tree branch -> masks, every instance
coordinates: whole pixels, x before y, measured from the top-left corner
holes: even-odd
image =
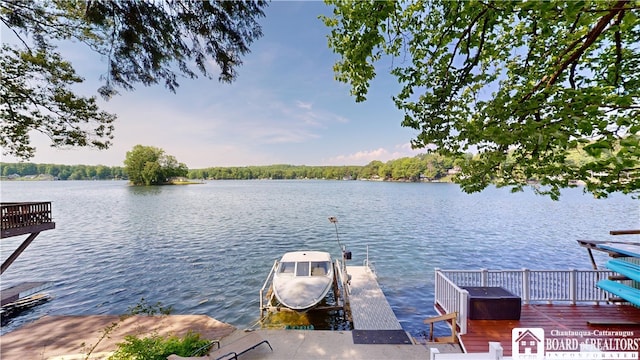
[[[532,20],[531,39],[531,45],[529,46],[529,50],[527,53],[527,57],[525,60],[525,68],[529,68],[529,62],[531,59],[533,50],[535,49],[535,46],[537,42],[538,37],[537,30],[537,18],[534,16]]]
[[[619,26],[616,30],[614,35],[615,39],[616,58],[615,67],[614,86],[617,86],[619,81],[620,76],[619,71],[620,73],[620,68],[622,61],[622,43],[620,30]],[[615,24],[618,26],[620,25],[624,16],[625,10],[621,10],[618,14]]]
[[[589,33],[585,41],[580,48],[564,61],[559,69],[551,76],[547,82],[546,87],[549,87],[554,84],[561,73],[567,68],[569,64],[578,60],[586,50],[590,46],[597,40],[600,35],[606,28],[608,24],[615,16],[617,14],[624,11],[624,8],[618,8],[618,5],[622,6],[629,1],[627,0],[620,0],[617,4],[607,15],[603,16]]]
[[[555,84],[558,78],[567,68],[571,64],[575,62],[583,55],[587,48],[591,46],[605,29],[611,20],[618,14],[625,11],[624,5],[630,1],[628,0],[619,0],[609,11],[609,12],[600,19],[587,35],[584,42],[576,51],[572,53],[570,57],[561,63],[559,68],[554,73],[549,76],[544,76],[539,83],[535,85],[529,93],[523,97],[522,102],[527,100],[544,85],[547,88]],[[562,55],[567,54],[577,43],[581,38],[572,43],[567,50]]]
[[[481,17],[488,11],[488,7],[482,10],[469,24],[462,34],[460,35],[460,39],[462,39],[466,36],[470,35],[471,31]],[[451,68],[457,52],[462,40],[461,40],[456,43],[456,44],[452,52],[452,56],[450,61],[447,67],[449,69]]]

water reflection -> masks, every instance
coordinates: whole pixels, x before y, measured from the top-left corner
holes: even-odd
[[[310,310],[306,312],[299,312],[287,310],[283,310],[278,312],[271,312],[267,314],[261,323],[261,327],[269,329],[294,329],[317,330],[352,330],[352,323],[345,317],[345,313],[341,310]]]
[[[131,185],[127,186],[129,193],[130,193],[134,195],[141,196],[152,196],[161,194],[163,186],[136,186]]]

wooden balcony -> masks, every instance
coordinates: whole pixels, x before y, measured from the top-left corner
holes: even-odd
[[[1,213],[1,227],[0,238],[4,238],[28,234],[29,236],[22,243],[2,264],[0,268],[1,275],[31,243],[39,234],[41,231],[55,229],[55,224],[52,219],[51,202],[23,202],[21,203],[0,203]]]
[[[1,238],[5,238],[27,234],[38,233],[45,230],[54,229],[55,225],[52,219],[51,202],[24,202],[20,203],[0,203],[1,211]]]

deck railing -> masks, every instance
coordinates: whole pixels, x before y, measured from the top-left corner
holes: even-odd
[[[1,222],[0,231],[0,239],[21,235],[30,234],[4,261],[0,267],[0,274],[4,273],[6,270],[16,259],[33,241],[42,231],[53,229],[55,228],[55,224],[52,219],[52,213],[51,202],[24,202],[20,203],[0,203]]]
[[[0,207],[1,209],[2,229],[5,230],[14,228],[38,225],[44,223],[52,222],[51,207],[51,202],[25,202],[23,203],[1,203]]]
[[[520,297],[523,304],[546,302],[546,303],[563,302],[574,304],[581,302],[593,302],[598,303],[607,301],[607,293],[595,286],[598,280],[606,278],[615,273],[607,270],[531,270],[527,269],[517,270],[444,270],[436,269],[435,276],[435,307],[446,313],[458,312],[458,325],[460,329],[460,334],[465,334],[467,326],[468,300],[469,294],[463,287],[476,287],[480,286],[495,287],[501,287]]]
[[[436,269],[435,280],[435,304],[436,308],[440,308],[445,314],[450,313],[457,312],[458,314],[456,322],[460,328],[458,333],[462,335],[467,333],[467,329],[468,299],[469,293],[455,284],[454,282],[438,269]]]
[[[55,228],[52,218],[52,211],[51,202],[23,202],[21,203],[0,203],[1,213],[1,236],[2,238],[30,233],[38,232]]]

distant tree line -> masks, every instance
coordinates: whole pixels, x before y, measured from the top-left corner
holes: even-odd
[[[47,164],[23,163],[8,163],[0,162],[1,174],[3,178],[5,178],[17,175],[21,177],[43,175],[48,175],[56,179],[63,180],[102,180],[121,179],[126,178],[123,167],[112,167],[101,165],[91,166],[93,165],[69,165]]]
[[[188,177],[192,179],[213,179],[217,180],[234,179],[327,179],[335,180],[352,179],[370,179],[400,181],[421,181],[438,180],[450,175],[450,171],[466,159],[465,158],[455,159],[447,158],[434,154],[422,154],[411,158],[407,157],[389,161],[385,163],[375,160],[364,166],[312,166],[280,165],[233,167],[214,167],[202,169],[196,169],[188,171]]]
[[[173,177],[186,177],[190,179],[229,180],[264,179],[317,179],[340,180],[346,179],[359,180],[406,181],[414,182],[421,181],[449,181],[467,163],[471,161],[473,154],[455,158],[432,153],[391,160],[386,162],[375,160],[364,166],[331,166],[279,165],[232,167],[213,167],[201,169],[189,169],[183,164],[176,161],[174,157],[164,154],[162,149],[136,146],[129,154],[129,170],[125,167],[111,167],[107,166],[38,164],[30,163],[0,163],[2,179],[15,175],[26,176],[47,175],[62,180],[90,180],[131,179],[131,174],[136,173],[140,176],[139,183],[145,185],[149,178],[165,179]],[[145,149],[158,156],[154,157],[154,161],[144,160],[154,166],[138,166],[140,171],[133,171],[135,163],[133,159],[137,158],[141,149]],[[581,151],[573,151],[564,161],[580,166],[589,161],[588,156]],[[505,165],[513,166],[516,160],[508,159]],[[162,174],[150,170],[163,169]]]
[[[316,166],[294,165],[278,165],[235,167],[213,167],[202,169],[190,169],[185,175],[190,179],[230,180],[253,179],[333,179],[337,180],[348,179],[373,179],[399,181],[437,180],[447,176],[450,170],[454,168],[456,164],[464,159],[450,159],[434,154],[423,154],[414,157],[391,160],[385,163],[375,160],[364,166]],[[48,175],[60,180],[97,180],[128,179],[125,168],[104,166],[39,164],[29,163],[0,163],[2,178],[17,175],[21,177],[27,176]],[[181,174],[185,169],[180,166]]]

